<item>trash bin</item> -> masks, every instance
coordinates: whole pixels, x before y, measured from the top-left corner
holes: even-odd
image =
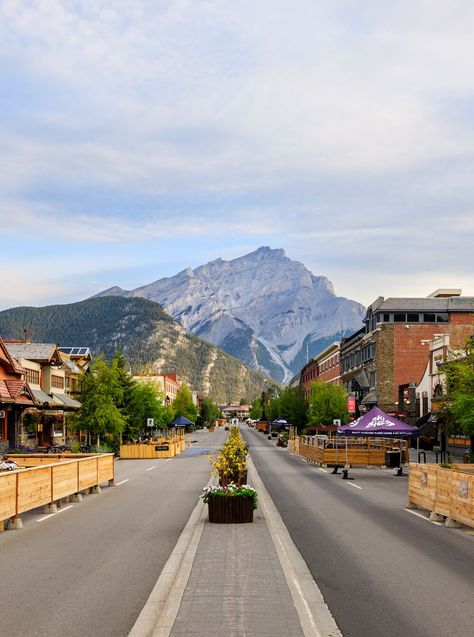
[[[395,468],[400,467],[400,451],[386,451],[385,454],[385,463],[388,468]]]

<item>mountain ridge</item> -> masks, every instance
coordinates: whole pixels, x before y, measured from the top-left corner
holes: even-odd
[[[158,303],[190,332],[223,349],[252,367],[270,375],[278,381],[288,381],[301,367],[308,355],[313,356],[331,342],[360,327],[365,309],[360,303],[336,295],[332,283],[327,277],[314,275],[301,263],[287,257],[283,249],[263,246],[250,253],[228,261],[218,258],[194,269],[187,268],[173,276],[159,279],[127,292],[116,286],[98,294],[103,297],[106,293],[127,297],[142,297]]]

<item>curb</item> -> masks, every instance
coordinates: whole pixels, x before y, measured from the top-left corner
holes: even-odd
[[[307,565],[298,549],[294,543],[279,513],[261,479],[249,454],[247,462],[252,478],[253,484],[257,491],[260,505],[288,585],[305,637],[343,637]]]
[[[206,506],[200,497],[195,507],[160,575],[147,601],[134,625],[129,633],[128,637],[168,637],[172,629],[190,573],[207,515]]]

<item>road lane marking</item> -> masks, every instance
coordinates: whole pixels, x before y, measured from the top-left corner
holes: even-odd
[[[37,522],[41,522],[60,513],[69,509],[73,508],[73,505],[70,505],[66,507],[60,509],[55,513],[48,514],[36,520]]]
[[[327,473],[327,470],[323,468],[319,467],[318,469],[323,472]]]
[[[359,486],[351,482],[346,483],[350,486],[351,486],[360,490],[362,490],[362,487]]]
[[[117,483],[116,486],[119,486],[129,481],[128,477],[127,479],[125,479]]]
[[[167,460],[166,458],[166,462],[170,461],[172,458],[168,458]]]
[[[422,514],[411,509],[404,508],[406,509],[403,509],[407,512],[433,524],[441,526],[444,526],[444,523],[431,520],[429,518]]]
[[[146,471],[150,471],[156,468],[156,464],[155,466],[153,466],[149,468],[146,469]]]

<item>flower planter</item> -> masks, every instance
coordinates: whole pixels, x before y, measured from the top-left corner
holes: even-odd
[[[239,473],[235,473],[237,474],[230,475],[226,477],[225,481],[228,485],[230,483],[239,484]],[[240,473],[240,484],[243,485],[247,483],[247,470],[246,470]],[[223,486],[224,479],[220,474],[219,477],[219,485]]]
[[[253,522],[253,503],[251,497],[243,496],[239,495],[235,496],[216,496],[210,498],[208,502],[209,512],[209,522],[214,523],[248,523]]]

